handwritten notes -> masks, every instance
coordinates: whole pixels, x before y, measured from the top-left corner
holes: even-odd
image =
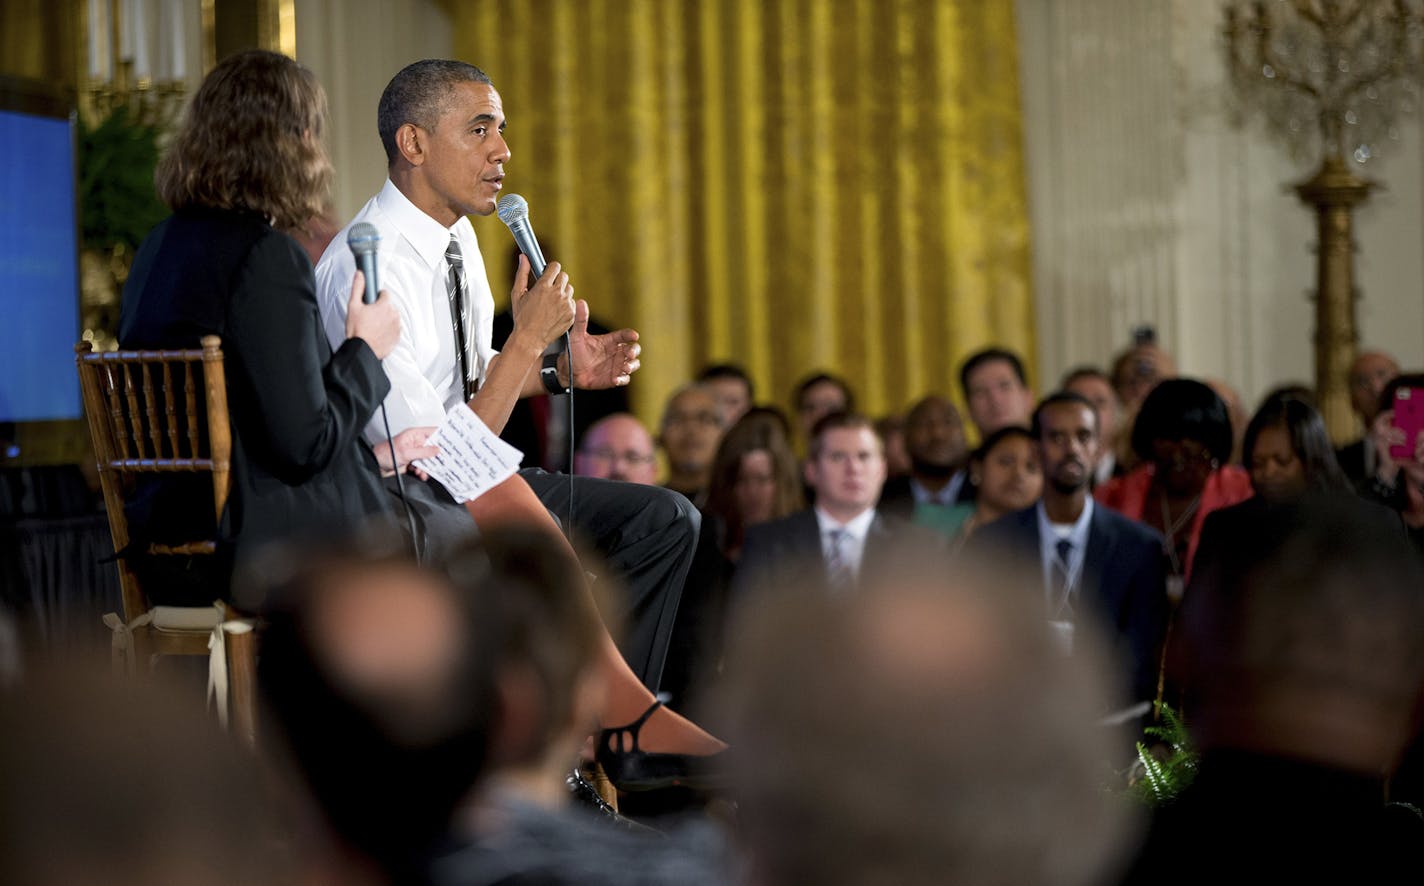
[[[522,461],[523,453],[502,440],[488,428],[469,407],[462,403],[452,407],[447,413],[444,421],[428,439],[429,444],[440,448],[439,454],[431,458],[417,460],[413,463],[442,484],[457,501],[463,502],[473,500],[514,474]]]

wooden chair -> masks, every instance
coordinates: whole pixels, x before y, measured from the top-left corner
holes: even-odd
[[[116,552],[128,549],[131,539],[124,507],[126,491],[141,474],[210,473],[214,524],[219,525],[231,488],[231,435],[220,337],[205,336],[197,350],[93,352],[90,342],[80,342],[75,348],[83,401]],[[152,607],[139,576],[125,557],[117,558],[123,605],[122,623],[113,613],[104,619],[115,630],[115,654],[129,666],[162,655],[211,655],[210,690],[217,684],[219,713],[226,723],[230,700],[233,726],[239,735],[251,742],[255,734],[255,650],[250,623],[242,623],[229,607]],[[217,538],[194,538],[178,544],[151,544],[146,553],[159,556],[216,554]],[[226,590],[214,588],[214,600]]]

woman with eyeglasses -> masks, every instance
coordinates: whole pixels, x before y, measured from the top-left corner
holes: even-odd
[[[1140,463],[1134,470],[1098,488],[1094,496],[1099,502],[1158,530],[1164,536],[1170,565],[1169,594],[1178,599],[1190,574],[1206,516],[1211,512],[1243,501],[1252,495],[1250,475],[1242,468],[1228,463],[1234,446],[1232,428],[1226,405],[1210,387],[1195,380],[1180,378],[1164,380],[1144,399],[1132,430],[1131,443]]]

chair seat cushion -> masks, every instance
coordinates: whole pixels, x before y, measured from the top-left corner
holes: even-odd
[[[178,632],[209,632],[224,620],[224,614],[221,607],[210,605],[201,607],[155,606],[152,611],[153,615],[152,627],[156,630]]]

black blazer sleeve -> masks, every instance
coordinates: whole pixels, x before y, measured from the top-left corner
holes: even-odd
[[[328,359],[329,348],[319,316],[310,261],[292,239],[276,233],[258,240],[243,268],[231,301],[224,349],[233,359],[229,386],[238,385],[258,421],[246,421],[248,448],[266,453],[265,463],[284,483],[299,485],[319,473],[356,440],[391,386],[377,357],[363,341],[349,339]],[[257,439],[251,438],[253,429],[261,429]]]

